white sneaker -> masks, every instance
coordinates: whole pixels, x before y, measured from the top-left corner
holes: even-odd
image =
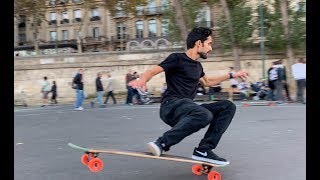
[[[73,109],[77,111],[81,111],[85,108],[82,108],[80,105],[80,107]]]

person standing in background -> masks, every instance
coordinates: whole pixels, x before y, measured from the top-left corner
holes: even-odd
[[[91,107],[92,109],[97,101],[98,101],[98,102],[100,106],[98,107],[104,107],[103,102],[103,93],[104,91],[103,86],[101,80],[102,74],[100,71],[97,75],[97,77],[95,81],[97,96],[95,99],[94,98],[92,102],[91,100]]]
[[[51,99],[51,103],[56,104],[58,103],[56,99],[57,97],[57,89],[56,82],[54,81],[51,83],[53,84],[51,88],[51,92],[52,94]]]
[[[79,69],[79,70],[75,77],[74,78],[73,83],[76,84],[76,95],[75,110],[78,111],[82,111],[84,108],[83,109],[82,104],[83,102],[85,97],[84,92],[84,88],[83,77],[84,69]]]
[[[296,102],[302,103],[306,103],[304,97],[304,92],[306,88],[306,64],[303,58],[299,58],[297,63],[293,64],[292,67],[292,74],[296,82],[296,87],[297,91],[296,96]]]
[[[133,89],[127,84],[134,79],[135,79],[134,74],[133,76],[132,71],[133,70],[129,69],[127,74],[126,75],[125,80],[126,84],[127,92],[126,104],[129,105],[133,105],[132,102],[133,93]]]
[[[43,107],[47,105],[48,105],[48,94],[50,93],[51,89],[50,83],[48,81],[46,76],[43,78],[44,80],[42,83],[41,93],[43,94],[42,100],[43,98],[43,103],[41,107]]]
[[[108,84],[106,89],[107,93],[105,102],[103,103],[105,104],[109,103],[108,102],[109,97],[111,97],[113,101],[113,104],[117,104],[116,101],[116,100],[113,93],[114,89],[113,80],[113,78],[112,78],[110,73],[107,74],[108,78]]]

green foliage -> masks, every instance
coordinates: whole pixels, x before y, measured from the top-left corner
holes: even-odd
[[[272,50],[279,51],[285,50],[286,46],[285,40],[284,31],[281,20],[281,16],[280,7],[278,3],[275,3],[275,12],[273,12],[273,13],[269,11],[267,6],[263,6],[263,13],[264,33],[266,40],[265,45],[268,49]]]
[[[197,26],[195,22],[196,18],[200,11],[202,6],[201,4],[201,0],[184,0],[182,6],[183,4],[183,12],[184,16],[183,16],[186,23],[186,26],[189,32],[192,28],[193,28]],[[169,4],[164,11],[163,14],[162,18],[168,20],[168,37],[170,41],[174,42],[178,42],[181,40],[180,31],[175,20],[175,16],[174,18],[175,13],[173,9],[170,4]]]
[[[296,11],[289,11],[292,17],[290,20],[289,24],[290,30],[290,40],[291,44],[294,49],[306,51],[306,13],[304,10],[305,4],[300,4],[300,8]]]
[[[23,15],[27,17],[33,17],[34,22],[38,22],[39,25],[44,19],[45,21],[46,5],[46,0],[14,0],[14,16],[20,17],[19,16]]]
[[[275,1],[273,5],[275,9],[274,14],[267,10],[267,7],[263,7],[264,11],[263,13],[264,17],[265,34],[267,41],[265,44],[268,49],[275,51],[282,51],[286,49],[286,40],[284,35],[284,31],[282,23],[279,1]],[[297,11],[296,10],[288,9],[289,19],[289,25],[290,37],[289,42],[293,49],[300,50],[305,50],[306,42],[306,29],[305,16],[305,12],[301,9]]]
[[[251,16],[252,12],[251,8],[243,6],[242,2],[232,9],[230,9],[231,21],[231,22],[233,29],[233,35],[235,40],[235,44],[239,47],[243,47],[242,48],[251,46],[251,41],[250,43],[249,39],[251,36],[255,26],[255,24],[251,22]],[[220,28],[219,31],[218,29],[221,40],[221,44],[223,49],[230,49],[232,44],[232,42],[230,32],[228,26],[228,22],[225,16],[223,16],[218,22],[218,27]]]

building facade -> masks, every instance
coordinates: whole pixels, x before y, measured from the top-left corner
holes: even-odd
[[[116,8],[116,13],[112,16],[108,9],[106,8],[105,1],[101,0],[96,0],[93,6],[88,7],[80,0],[49,0],[46,5],[45,20],[38,24],[37,30],[31,16],[30,18],[22,15],[15,17],[15,40],[15,54],[20,53],[20,55],[35,55],[34,47],[35,42],[39,42],[40,54],[73,53],[71,52],[91,52],[126,51],[171,48],[179,45],[169,41],[167,31],[168,27],[166,21],[163,17],[164,9],[170,4],[169,0],[149,0],[147,5],[136,7],[136,11],[135,15],[123,13],[120,2]],[[198,21],[202,25],[213,28],[212,17],[212,9],[204,3],[204,8],[200,11]]]

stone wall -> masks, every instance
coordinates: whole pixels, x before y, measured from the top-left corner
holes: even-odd
[[[85,68],[84,79],[84,85],[87,95],[91,95],[95,93],[95,79],[98,72],[110,72],[115,80],[115,93],[125,93],[125,75],[129,69],[141,73],[164,60],[170,53],[178,51],[176,50],[168,51],[148,51],[120,53],[115,52],[111,53],[94,53],[72,54],[53,56],[16,57],[14,60],[14,96],[17,101],[22,98],[26,101],[28,105],[37,104],[41,104],[41,98],[42,94],[40,93],[41,85],[44,76],[47,76],[50,83],[55,80],[57,84],[58,96],[59,103],[69,103],[74,101],[75,97],[75,93],[71,86],[71,82],[73,77],[79,68]],[[233,66],[233,60],[231,54],[218,55],[212,54],[207,60],[201,60],[205,73],[209,76],[221,75],[226,73],[229,66]],[[262,63],[260,53],[244,53],[240,56],[242,69],[247,69],[251,76],[251,81],[258,80],[262,75]],[[165,76],[162,72],[148,82],[148,89],[152,92],[158,93],[162,84],[165,80]],[[285,57],[284,53],[278,54],[266,54],[265,66],[267,70],[272,61]],[[222,83],[223,87],[229,87],[228,81]],[[105,75],[102,79],[105,86],[107,77]],[[291,89],[295,88],[290,84]],[[292,76],[288,74],[290,79]]]

